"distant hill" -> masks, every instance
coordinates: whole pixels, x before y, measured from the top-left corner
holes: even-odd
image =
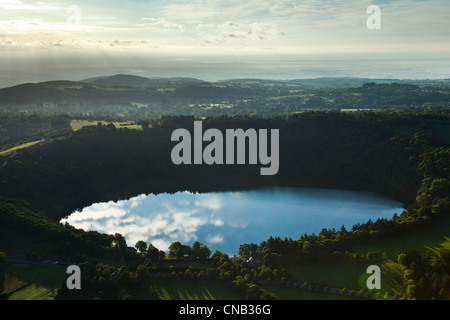
[[[67,98],[69,92],[65,89],[76,89],[83,88],[86,84],[79,82],[62,80],[64,81],[52,81],[37,83],[26,83],[6,88],[0,89],[0,104],[22,104],[46,102],[59,102]]]
[[[148,78],[132,75],[115,75],[91,78],[78,81],[50,81],[38,83],[28,83],[6,88],[0,90],[0,112],[13,113],[62,114],[91,115],[137,119],[146,118],[158,118],[164,115],[194,115],[199,117],[252,114],[267,116],[300,112],[311,110],[348,110],[361,109],[368,110],[427,106],[450,107],[450,80],[407,80],[348,78],[328,78],[285,80],[255,79],[233,79],[215,82],[208,82],[192,78]]]
[[[89,83],[89,84],[94,82],[100,80],[108,78],[108,76],[97,76],[99,77],[94,77],[81,80],[79,81],[85,83]]]
[[[131,75],[117,74],[119,75],[97,77],[93,78],[86,79],[79,81],[81,82],[90,84],[94,86],[107,87],[147,87],[152,88],[173,87],[177,87],[195,85],[201,84],[206,82],[202,80],[191,78],[148,78],[139,76]]]

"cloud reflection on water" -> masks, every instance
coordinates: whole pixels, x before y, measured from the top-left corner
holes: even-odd
[[[80,212],[76,212],[62,221],[84,230],[93,230],[109,234],[119,233],[124,236],[129,246],[134,246],[138,240],[142,240],[152,244],[161,250],[166,251],[172,242],[177,241],[190,245],[195,241],[201,241],[208,245],[212,251],[218,250],[230,254],[237,253],[240,243],[258,243],[272,236],[299,238],[304,233],[318,233],[323,228],[339,228],[343,225],[350,228],[354,224],[381,217],[390,218],[396,212],[400,214],[402,210],[400,203],[373,194],[331,190],[297,189],[278,188],[258,191],[197,194],[186,192],[179,192],[175,194],[143,195],[119,202],[97,203],[85,208]]]

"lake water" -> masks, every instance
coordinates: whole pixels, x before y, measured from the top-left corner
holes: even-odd
[[[338,230],[343,224],[349,231],[353,225],[381,218],[390,218],[396,213],[400,214],[404,210],[401,203],[372,193],[319,189],[277,188],[269,188],[259,190],[236,192],[217,192],[200,194],[187,192],[179,192],[175,194],[142,195],[123,201],[94,204],[70,215],[67,219],[60,220],[87,231],[92,230],[109,234],[121,233],[129,246],[134,246],[138,240],[142,240],[152,244],[159,249],[165,251],[172,242],[177,241],[189,245],[196,241],[201,241],[213,251],[218,250],[229,255],[238,254],[239,245],[245,243],[257,243],[267,240],[270,236],[297,239],[304,234],[317,234],[324,228],[334,228]]]

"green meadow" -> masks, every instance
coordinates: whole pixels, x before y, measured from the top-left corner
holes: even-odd
[[[369,265],[376,264],[381,268],[381,289],[373,291],[383,293],[388,292],[392,295],[397,294],[401,296],[404,294],[401,284],[403,272],[402,267],[397,261],[398,255],[412,249],[422,252],[432,251],[437,248],[443,248],[450,249],[450,217],[442,217],[441,220],[421,230],[403,235],[369,244],[359,246],[350,252],[363,253],[378,251],[386,253],[387,259],[379,262],[366,262],[362,261],[352,262],[326,263],[315,263],[293,266],[289,270],[294,280],[325,285],[340,288],[345,288],[358,290],[362,289],[367,290],[366,280],[371,275],[366,272]],[[300,296],[305,295],[312,298],[316,297],[316,293],[296,293],[298,290],[278,288],[276,291],[279,298],[289,297],[289,292],[295,292],[294,296]],[[331,295],[317,293],[322,297]]]
[[[151,278],[151,279],[142,284],[135,296],[137,300],[232,300],[243,299],[240,296],[224,287],[222,283],[218,281],[191,279],[161,278]]]
[[[21,288],[9,294],[7,298],[9,300],[53,300],[57,293],[57,289],[61,287],[61,285],[65,283],[67,276],[64,268],[50,266],[32,265],[13,265],[8,266],[6,271],[14,282],[21,281],[25,284]]]
[[[45,140],[37,140],[39,141],[35,141],[22,144],[6,150],[0,152],[0,156],[2,156],[6,154],[8,154],[14,151],[25,148],[35,145],[44,141]]]
[[[262,286],[267,290],[276,294],[277,298],[281,300],[353,300],[356,298],[337,294],[332,294],[315,292],[295,289],[293,288],[283,288],[275,286]]]
[[[410,249],[414,249],[423,253],[434,248],[443,248],[450,249],[450,216],[443,216],[439,221],[416,231],[386,239],[373,243],[355,247],[350,251],[358,253],[365,253],[373,251],[378,251],[386,253],[388,259],[396,261],[398,255]]]
[[[77,131],[86,126],[97,126],[99,122],[103,125],[107,125],[111,123],[113,123],[116,128],[126,128],[134,130],[142,130],[142,126],[134,124],[134,122],[115,122],[99,121],[79,120],[72,120],[70,124],[71,127],[73,131]]]

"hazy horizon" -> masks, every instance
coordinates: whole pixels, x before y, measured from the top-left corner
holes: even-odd
[[[160,61],[156,63],[129,65],[130,64],[114,65],[95,63],[95,59],[81,67],[59,65],[56,60],[49,60],[44,57],[37,60],[38,66],[47,65],[45,71],[32,69],[36,61],[28,62],[30,67],[24,73],[11,69],[11,65],[1,65],[0,70],[2,75],[0,79],[0,89],[24,83],[33,83],[57,80],[79,81],[93,77],[110,76],[121,74],[133,75],[150,78],[187,77],[213,82],[231,79],[253,78],[273,80],[284,80],[349,77],[354,78],[414,80],[437,79],[449,79],[450,75],[446,70],[450,67],[450,59],[441,58],[427,61],[420,59],[380,59],[376,60],[364,59],[347,61],[347,59],[306,59],[302,61],[289,60],[279,61],[246,61],[202,62],[193,60],[185,61]],[[20,65],[25,66],[27,61],[22,61]]]
[[[92,77],[119,74],[132,74],[147,77],[191,77],[209,81],[237,78],[292,79],[328,77],[352,77],[406,79],[441,79],[450,77],[450,2],[446,0],[380,0],[375,3],[370,0],[283,1],[251,0],[244,2],[236,0],[158,0],[94,1],[80,0],[75,3],[65,0],[0,0],[0,88],[27,82],[39,82],[53,80],[79,80]],[[377,20],[372,19],[374,11],[368,10],[373,4],[381,9]],[[368,28],[370,21],[379,21],[379,29]]]

